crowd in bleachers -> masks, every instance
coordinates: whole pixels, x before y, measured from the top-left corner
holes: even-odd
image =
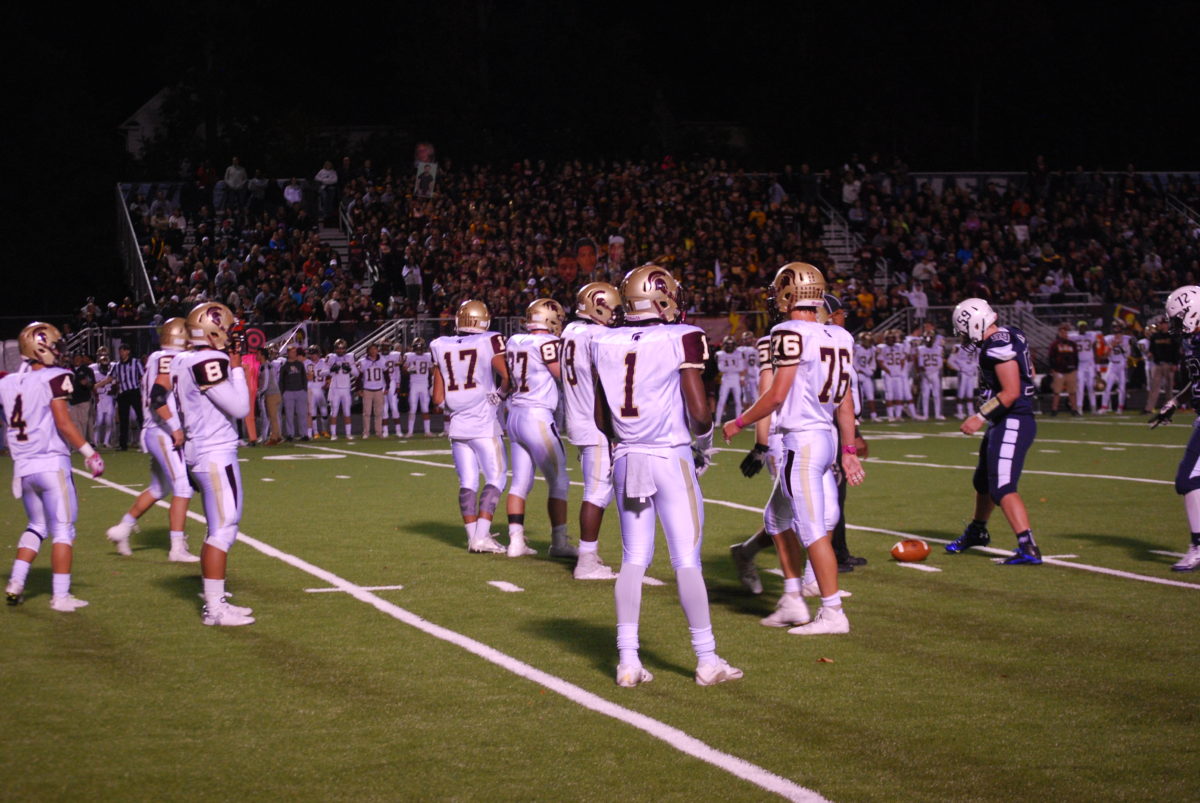
[[[1166,192],[1194,204],[1198,186],[1187,176],[1154,183],[1138,173],[1051,172],[1040,159],[1025,181],[973,190],[914,177],[899,159],[887,167],[875,156],[816,175],[808,167],[753,174],[718,159],[558,163],[530,161],[501,166],[440,164],[432,197],[416,197],[410,171],[376,170],[371,161],[327,163],[309,180],[268,180],[232,161],[223,181],[205,164],[178,198],[134,196],[128,205],[158,303],[113,302],[95,308],[92,318],[100,323],[154,323],[204,300],[221,300],[248,321],[339,320],[365,327],[387,318],[449,314],[464,297],[482,298],[496,316],[519,315],[531,299],[549,295],[569,306],[577,287],[588,280],[616,281],[629,269],[650,259],[672,268],[688,290],[690,312],[706,316],[766,308],[763,287],[778,264],[798,259],[821,265],[847,304],[851,329],[874,325],[899,308],[950,305],[971,294],[1006,303],[1086,293],[1096,302],[1120,302],[1136,309],[1161,304],[1156,294],[1200,277],[1200,232],[1164,205]],[[840,209],[864,243],[852,262],[837,266],[822,247],[822,196]],[[348,219],[349,253],[341,258],[318,231]]]

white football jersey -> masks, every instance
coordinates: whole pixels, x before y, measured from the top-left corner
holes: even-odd
[[[389,387],[392,391],[396,391],[400,386],[402,369],[404,361],[404,355],[398,351],[392,351],[383,356],[388,378]]]
[[[971,377],[977,376],[979,370],[978,355],[977,349],[963,345],[956,346],[949,359],[949,365],[957,371],[960,376]]]
[[[842,327],[822,325],[811,321],[787,320],[772,328],[772,360],[776,369],[789,366],[797,366],[796,374],[786,400],[778,411],[777,429],[783,433],[810,430],[832,430],[835,410],[855,380],[853,361],[853,337]]]
[[[877,346],[878,361],[883,367],[883,372],[890,376],[904,376],[907,371],[907,364],[909,360],[909,352],[906,346],[902,344],[885,344]]]
[[[110,377],[114,376],[114,364],[110,362],[107,366],[103,366],[98,363],[93,363],[90,367],[93,372],[96,384]],[[115,400],[117,393],[117,383],[114,381],[103,387],[99,388],[95,391],[98,398]]]
[[[352,354],[348,352],[341,355],[334,353],[327,355],[325,360],[330,379],[330,390],[352,390],[352,379],[358,375],[357,362]]]
[[[690,444],[692,440],[686,409],[681,391],[680,372],[683,368],[703,369],[708,356],[707,343],[702,330],[694,326],[682,324],[659,324],[644,326],[631,326],[607,329],[593,337],[591,351],[592,365],[605,394],[618,444],[618,455],[623,447],[654,447],[671,448]]]
[[[432,382],[433,358],[432,354],[427,351],[423,353],[409,352],[403,356],[403,368],[409,375],[410,388],[429,388]]]
[[[21,477],[47,471],[58,471],[70,456],[70,448],[58,431],[51,408],[51,400],[61,399],[68,402],[73,391],[73,373],[63,368],[55,366],[34,370],[23,370],[0,379],[0,404],[3,408],[7,426],[5,432],[7,446],[14,461],[14,477]]]
[[[746,345],[740,346],[735,350],[742,356],[746,368],[752,376],[757,377],[758,357],[758,347]]]
[[[584,320],[578,320],[567,324],[562,333],[561,367],[562,373],[562,387],[565,406],[565,427],[569,441],[577,446],[604,445],[607,439],[594,423],[594,378],[590,353],[591,343],[595,335],[602,333],[607,327]]]
[[[324,358],[312,359],[310,356],[305,362],[306,379],[309,385],[317,384],[322,386],[329,375],[327,364]]]
[[[860,378],[867,379],[874,377],[877,365],[877,352],[874,346],[863,346],[856,343],[853,352],[855,371]]]
[[[757,356],[757,372],[756,383],[763,372],[769,370],[773,371],[774,367],[771,356],[771,335],[767,334],[757,340],[756,346]],[[769,434],[774,435],[777,431],[777,413],[772,413],[770,417],[769,430]]]
[[[511,407],[537,407],[555,410],[558,405],[559,393],[557,383],[548,366],[559,361],[562,342],[558,337],[547,332],[518,333],[510,337],[506,345],[506,355],[513,392],[508,401]]]
[[[429,343],[435,370],[441,374],[445,391],[445,408],[450,417],[447,429],[448,437],[463,439],[498,437],[502,434],[497,415],[499,398],[492,363],[493,356],[505,354],[504,340],[501,335],[489,332],[478,334],[463,334],[440,337]]]
[[[745,357],[736,349],[732,352],[727,352],[722,349],[716,353],[717,366],[721,382],[739,382],[746,369]]]
[[[1103,337],[1109,352],[1108,356],[1110,369],[1115,367],[1119,371],[1125,370],[1131,351],[1131,339],[1125,334],[1114,334]]]
[[[376,391],[383,390],[386,386],[387,363],[382,355],[373,359],[364,356],[358,363],[358,371],[362,379],[361,387],[365,391]]]
[[[1097,333],[1093,331],[1087,331],[1083,333],[1073,332],[1068,336],[1078,347],[1079,365],[1094,365],[1095,361],[1095,354],[1094,350]]]
[[[932,346],[921,345],[917,347],[916,354],[916,360],[918,368],[923,372],[931,375],[940,374],[944,363],[944,353],[941,347],[936,344]]]
[[[178,349],[164,349],[152,353],[147,360],[146,369],[143,375],[141,392],[144,420],[147,426],[154,426],[169,434],[169,432],[151,411],[151,390],[159,376],[169,376],[172,362],[182,351]],[[167,406],[173,418],[177,416],[177,405],[173,394],[169,393],[167,397]]]
[[[186,436],[185,453],[188,464],[194,464],[199,457],[212,452],[237,450],[238,434],[234,421],[206,396],[207,391],[230,380],[232,372],[227,354],[213,349],[202,349],[196,351],[182,352],[172,361],[170,373],[177,400],[181,422]]]

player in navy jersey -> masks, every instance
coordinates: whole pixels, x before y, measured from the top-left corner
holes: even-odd
[[[974,477],[976,497],[974,518],[960,537],[946,546],[948,553],[959,553],[973,546],[990,543],[987,522],[995,507],[999,505],[1017,537],[1017,551],[1003,562],[1009,565],[1042,564],[1041,554],[1032,534],[1027,511],[1017,487],[1026,455],[1036,436],[1036,424],[1033,415],[1034,384],[1032,359],[1024,333],[1014,326],[996,326],[997,315],[983,299],[971,298],[960,303],[954,310],[953,321],[956,332],[979,346],[979,360],[984,400],[977,413],[967,418],[959,429],[970,436],[987,424]]]
[[[1200,286],[1188,285],[1177,289],[1167,298],[1166,311],[1172,332],[1182,335],[1180,355],[1189,383],[1179,395],[1169,401],[1151,420],[1152,427],[1169,421],[1186,391],[1191,390],[1191,407],[1198,408],[1194,384],[1200,380]],[[1194,422],[1184,457],[1179,464],[1175,481],[1176,492],[1183,497],[1191,535],[1191,542],[1188,550],[1180,560],[1171,567],[1176,571],[1193,571],[1200,568],[1200,416]]]

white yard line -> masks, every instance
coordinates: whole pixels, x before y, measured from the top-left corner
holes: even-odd
[[[930,572],[934,573],[943,571],[941,569],[936,567],[925,565],[920,563],[902,562],[897,561],[896,564],[902,567],[913,569],[925,572]]]
[[[718,750],[679,729],[640,713],[611,702],[595,694],[510,656],[467,636],[440,626],[385,600],[377,595],[303,559],[280,550],[239,531],[237,539],[263,554],[277,559],[318,579],[393,618],[439,639],[455,645],[514,674],[544,687],[585,708],[625,723],[662,741],[674,748],[788,800],[816,803],[827,800],[816,792],[742,759]],[[139,494],[127,486],[99,478],[94,481],[132,496]],[[189,510],[189,518],[204,522],[204,516]],[[75,473],[91,480],[87,472],[75,469]]]
[[[1060,472],[1041,470],[1032,470],[1027,468],[1022,471],[1022,475],[1039,475],[1086,479],[1098,479],[1133,482],[1149,484],[1174,485],[1174,481],[1146,478],[1131,477],[1115,475]],[[975,471],[976,466],[968,466],[906,461],[886,460],[873,457],[868,461],[868,466],[874,464],[908,466]]]
[[[1184,557],[1186,553],[1181,553],[1169,551],[1161,550],[1149,550],[1151,554],[1154,554],[1164,556],[1180,558]]]
[[[504,581],[492,580],[494,581],[488,581],[487,584],[503,592],[513,593],[524,592],[523,588],[514,584]]]
[[[1138,447],[1168,449],[1182,450],[1186,447],[1186,443],[1170,444],[1160,444],[1133,442],[1123,442],[1046,438],[1039,436],[1034,441],[1039,444],[1091,445],[1105,447],[1117,446],[1126,447]],[[937,433],[909,433],[913,439],[934,438],[969,439],[977,436],[967,436],[959,432],[941,432]],[[865,438],[871,435],[887,436],[896,434],[892,432],[883,431],[861,430]]]
[[[405,587],[401,585],[390,585],[386,586],[359,586],[363,591],[380,591],[401,590]],[[303,590],[307,593],[315,593],[342,592],[345,590],[337,587],[322,587],[320,588],[307,588]]]

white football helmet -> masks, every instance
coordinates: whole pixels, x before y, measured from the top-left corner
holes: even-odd
[[[1194,285],[1187,285],[1178,288],[1169,295],[1166,304],[1166,312],[1172,331],[1191,333],[1200,328],[1200,286]]]
[[[984,299],[970,298],[959,303],[955,308],[953,314],[953,324],[956,333],[967,338],[972,343],[977,344],[983,341],[986,330],[997,322],[997,314]]]

